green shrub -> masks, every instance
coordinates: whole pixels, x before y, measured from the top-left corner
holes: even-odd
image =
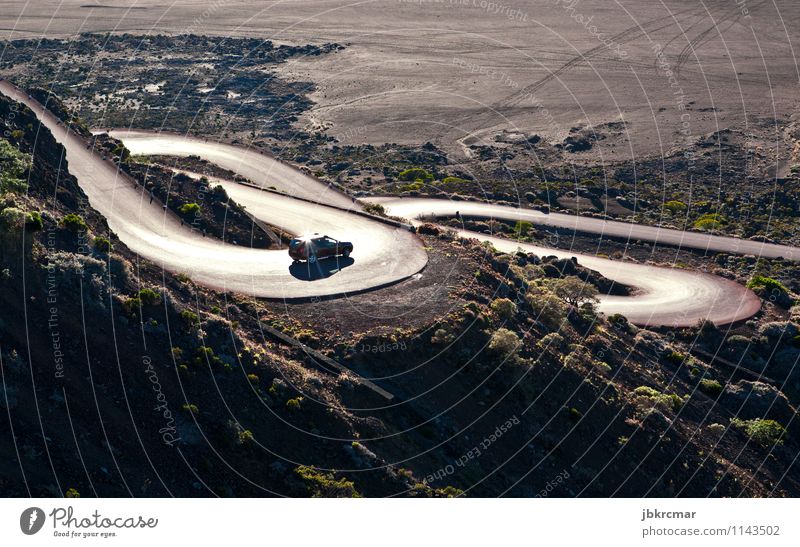
[[[719,381],[711,379],[702,379],[699,384],[699,389],[703,392],[711,396],[717,396],[722,392],[723,388],[722,384]]]
[[[434,490],[434,496],[441,498],[456,498],[464,495],[464,491],[455,487],[447,485],[448,486]]]
[[[448,177],[443,178],[442,183],[447,184],[461,184],[469,182],[469,181],[461,178],[452,176],[448,176]]]
[[[726,218],[719,214],[715,213],[706,213],[697,219],[694,223],[695,229],[706,231],[714,231],[719,230],[725,226],[728,222]]]
[[[665,203],[664,206],[670,213],[675,214],[685,211],[687,209],[687,205],[681,201],[673,200]]]
[[[509,357],[515,354],[520,344],[520,340],[517,334],[505,328],[500,328],[492,334],[489,344],[489,349],[494,352],[503,357]]]
[[[564,344],[565,340],[563,336],[557,332],[552,332],[545,334],[536,344],[537,348],[542,349],[546,349],[559,350]]]
[[[300,410],[303,399],[302,397],[299,397],[287,400],[286,405],[287,409],[294,411]]]
[[[783,443],[781,438],[785,432],[785,428],[775,420],[758,418],[751,420],[742,420],[735,417],[731,422],[734,426],[744,430],[745,434],[751,439],[763,446],[767,447]]]
[[[197,314],[189,310],[184,310],[180,312],[180,316],[183,320],[188,326],[195,326],[199,325],[199,318]]]
[[[533,223],[526,221],[516,221],[514,228],[514,235],[518,238],[523,238],[528,237],[529,233],[533,228]]]
[[[41,214],[38,212],[35,211],[28,213],[26,221],[26,229],[35,232],[43,230],[43,220]]]
[[[138,297],[141,301],[143,305],[148,306],[153,306],[161,302],[161,297],[160,293],[149,288],[139,290]]]
[[[28,185],[24,179],[26,172],[31,161],[30,155],[23,153],[10,143],[4,139],[0,139],[0,195],[4,194],[8,192],[15,193],[20,193],[25,191]]]
[[[336,479],[332,473],[323,473],[312,467],[300,465],[295,470],[295,474],[302,479],[305,483],[311,496],[317,498],[360,498],[361,496],[356,490],[352,481],[348,481],[344,478]]]
[[[418,191],[422,189],[424,185],[424,181],[418,181],[400,186],[399,189],[402,192],[411,192]]]
[[[113,246],[109,239],[101,236],[94,237],[93,243],[94,247],[100,252],[104,253],[108,253],[112,251]]]
[[[74,214],[68,214],[63,218],[61,223],[63,227],[70,230],[74,232],[79,232],[87,230],[87,225],[84,220],[80,215]]]
[[[378,216],[386,216],[385,208],[382,205],[374,203],[367,203],[369,202],[363,204],[363,208],[365,212]]]
[[[179,212],[186,217],[195,217],[199,215],[201,210],[200,206],[196,203],[188,203],[183,205],[179,208]]]
[[[451,343],[455,340],[455,336],[446,329],[444,328],[440,328],[435,331],[431,339],[431,343],[435,345],[446,345]]]
[[[678,352],[674,350],[669,350],[665,356],[665,358],[668,362],[679,365],[683,363],[686,359],[686,355],[682,353]]]
[[[399,180],[412,182],[417,180],[426,181],[434,179],[432,175],[424,169],[420,168],[411,168],[403,171],[399,173],[398,178]]]
[[[653,388],[648,386],[640,386],[635,388],[633,394],[637,395],[649,397],[656,397],[662,394]]]
[[[69,488],[65,493],[65,497],[68,498],[80,498],[81,494],[74,488]]]
[[[137,297],[132,297],[125,300],[122,305],[124,310],[126,314],[132,317],[138,317],[142,304],[141,300]]]
[[[202,359],[211,360],[215,355],[213,348],[206,346],[199,346],[196,350],[196,355]]]
[[[532,310],[534,319],[540,322],[546,327],[551,330],[556,330],[565,319],[567,312],[566,306],[561,299],[549,292],[531,292],[527,295],[526,300]]]
[[[505,321],[511,320],[516,315],[517,307],[514,302],[507,298],[500,298],[493,300],[490,306],[494,314],[496,315],[501,319]]]
[[[772,278],[760,275],[754,275],[747,283],[747,287],[754,290],[761,290],[769,292],[775,291],[784,294],[788,293],[788,289],[780,282]]]
[[[21,230],[26,224],[28,217],[27,213],[21,209],[12,206],[4,209],[0,212],[0,225],[4,226],[10,231],[14,231]]]
[[[194,415],[198,415],[199,413],[199,409],[196,404],[187,403],[183,405],[182,406],[182,410],[186,412]]]
[[[130,155],[130,151],[121,143],[119,143],[112,152],[113,155],[119,157],[120,161],[125,162],[129,161]]]
[[[254,443],[254,437],[253,433],[249,430],[243,430],[238,432],[237,437],[238,443],[242,445],[248,445]]]
[[[215,200],[223,202],[227,202],[229,198],[228,194],[224,187],[220,185],[215,185],[212,190],[212,196]]]
[[[640,386],[633,391],[634,395],[645,398],[652,404],[663,409],[670,409],[676,411],[682,407],[684,402],[682,398],[675,394],[666,394],[648,386]]]
[[[620,326],[624,326],[629,324],[627,317],[619,313],[615,313],[608,317],[608,322],[614,325]]]

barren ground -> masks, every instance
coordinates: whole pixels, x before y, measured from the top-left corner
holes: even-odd
[[[662,2],[583,0],[569,3],[558,0],[502,0],[490,7],[479,0],[380,0],[355,3],[325,0],[292,0],[281,2],[229,0],[166,4],[152,0],[137,1],[132,9],[123,1],[46,0],[39,2],[7,2],[0,14],[0,37],[68,36],[78,32],[161,32],[256,36],[290,43],[339,42],[349,47],[334,54],[291,61],[281,68],[282,73],[317,84],[316,106],[303,121],[330,126],[330,133],[343,142],[439,142],[450,152],[460,150],[461,145],[493,140],[498,133],[540,134],[559,141],[577,124],[596,126],[625,119],[629,127],[585,154],[586,159],[620,160],[669,149],[723,127],[744,127],[758,119],[787,120],[795,107],[795,87],[800,76],[793,49],[800,6],[792,0],[669,0]]]

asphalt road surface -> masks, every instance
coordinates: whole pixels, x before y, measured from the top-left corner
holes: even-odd
[[[298,199],[231,182],[222,182],[229,195],[256,217],[294,233],[319,232],[355,243],[352,258],[323,261],[318,265],[293,265],[286,251],[257,250],[230,245],[198,234],[157,204],[149,204],[149,196],[131,179],[118,172],[117,167],[86,148],[85,140],[69,132],[50,113],[6,82],[0,82],[0,92],[30,106],[66,149],[70,172],[77,177],[92,206],[107,218],[109,226],[131,250],[171,271],[188,273],[195,281],[212,287],[262,297],[292,299],[352,293],[379,287],[411,276],[423,269],[428,259],[419,239],[409,232],[347,211],[352,205],[346,197],[331,190],[318,181],[290,167],[282,168],[276,160],[243,148],[172,135],[137,132],[115,133],[134,154],[194,154],[253,179],[260,185],[273,187],[304,199]],[[466,231],[462,235],[492,242],[501,251],[512,252],[519,248],[542,255],[576,256],[581,263],[614,280],[638,289],[632,297],[604,296],[599,309],[607,314],[620,313],[636,324],[646,326],[690,326],[705,318],[721,325],[744,319],[759,311],[761,301],[755,294],[735,282],[703,273],[610,260],[534,246]],[[392,213],[412,218],[421,214],[453,214],[457,208],[462,214],[513,219],[538,213],[472,202],[376,198]],[[654,228],[624,224],[624,229],[639,235],[636,239],[647,239]],[[729,238],[710,238],[702,233],[701,245],[719,245]],[[314,200],[339,201],[344,208],[322,205]],[[580,229],[591,232],[594,224],[587,221]],[[688,243],[698,242],[682,233]],[[578,223],[595,219],[571,219]],[[783,256],[794,249],[786,247]]]
[[[639,240],[679,247],[769,258],[782,258],[800,261],[800,248],[789,246],[688,231],[673,229],[559,213],[544,213],[538,210],[517,208],[503,205],[421,198],[371,198],[366,200],[382,204],[392,215],[410,219],[428,217],[453,218],[456,212],[465,217],[526,221],[539,225],[635,241]]]
[[[286,250],[261,250],[227,244],[193,230],[156,202],[150,203],[149,194],[113,164],[87,148],[86,140],[65,129],[51,113],[7,82],[0,82],[0,92],[30,107],[60,143],[65,146],[69,171],[77,178],[91,205],[106,218],[110,227],[131,250],[168,270],[187,274],[196,282],[221,290],[238,292],[266,298],[291,299],[347,294],[371,289],[402,280],[420,271],[427,263],[427,256],[419,239],[410,232],[332,207],[291,198],[233,183],[224,185],[230,196],[257,217],[297,234],[317,232],[354,242],[354,251],[350,258],[327,259],[314,264],[293,264]],[[240,166],[274,166],[275,160],[235,148],[242,164],[224,163],[247,176],[249,171]],[[326,189],[321,183],[309,178],[301,189],[304,197],[318,196],[328,203],[345,196]],[[156,143],[159,153],[178,149],[188,141],[179,137],[166,136]],[[302,180],[297,171],[291,170],[296,179],[275,182],[284,190],[293,191],[295,180]],[[210,159],[221,159],[231,147],[219,146],[219,154],[208,154]],[[204,155],[210,148],[197,145],[197,155]]]
[[[132,154],[166,155],[186,157],[192,155],[199,156],[215,164],[245,177],[258,186],[267,189],[271,188],[295,197],[345,208],[359,208],[350,197],[326,185],[297,169],[261,153],[237,146],[180,135],[130,130],[113,130],[108,133],[113,137],[123,141]]]

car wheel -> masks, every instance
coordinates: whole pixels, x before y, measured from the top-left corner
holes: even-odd
[[[348,258],[350,254],[350,249],[345,249],[342,254],[344,258]]]

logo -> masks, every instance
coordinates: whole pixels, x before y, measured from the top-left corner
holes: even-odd
[[[27,535],[33,535],[40,531],[45,522],[45,514],[43,510],[37,507],[32,507],[23,511],[20,517],[20,527],[23,533]]]

